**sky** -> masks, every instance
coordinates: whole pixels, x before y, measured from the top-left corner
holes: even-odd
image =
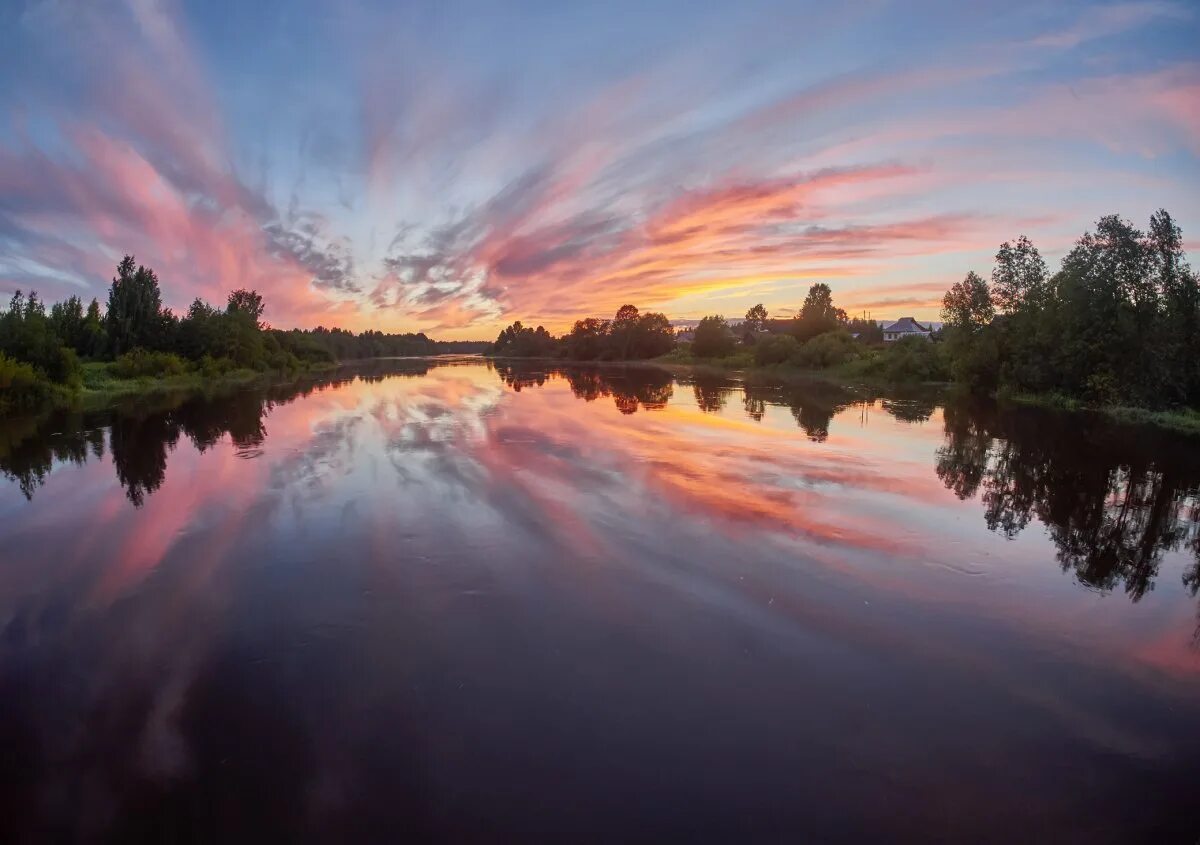
[[[0,15],[0,294],[35,289],[45,299],[104,297],[116,264],[126,252],[157,271],[167,304],[180,312],[197,296],[218,304],[239,286],[261,291],[271,325],[425,332],[442,339],[490,339],[513,319],[561,331],[582,316],[609,316],[627,302],[683,320],[716,313],[736,318],[759,301],[776,317],[793,314],[813,282],[828,282],[837,303],[856,316],[936,318],[944,289],[972,269],[986,276],[999,243],[1027,233],[1053,264],[1100,215],[1117,212],[1142,226],[1159,206],[1174,214],[1195,257],[1200,238],[1200,5],[1194,2],[737,2],[383,2],[115,0],[2,0]]]

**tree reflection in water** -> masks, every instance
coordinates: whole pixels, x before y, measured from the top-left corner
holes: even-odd
[[[1094,416],[951,402],[943,407],[945,439],[936,456],[936,474],[962,500],[979,497],[988,529],[1014,538],[1035,520],[1044,525],[1055,545],[1058,563],[1086,586],[1105,591],[1121,589],[1135,602],[1152,589],[1165,551],[1187,551],[1197,559],[1183,575],[1184,587],[1193,594],[1200,592],[1200,452],[1188,438],[1157,430],[1116,425]],[[373,382],[395,377],[420,377],[433,367],[475,362],[396,359],[379,361],[294,384],[189,397],[180,395],[138,400],[100,413],[58,412],[40,419],[10,420],[0,427],[0,471],[29,498],[44,484],[55,462],[78,464],[105,456],[106,447],[129,501],[138,507],[164,483],[170,453],[182,436],[203,453],[227,436],[241,457],[257,457],[268,435],[264,419],[273,407],[355,378]],[[745,416],[762,422],[769,406],[786,406],[807,438],[824,443],[836,415],[853,406],[879,407],[895,420],[918,425],[931,419],[939,403],[927,394],[884,398],[818,382],[781,386],[737,383],[720,375],[697,374],[689,380],[699,410],[718,413],[740,392]],[[610,397],[621,415],[661,409],[673,398],[676,379],[666,371],[644,367],[558,367],[530,363],[494,361],[487,365],[514,392],[565,379],[573,395],[587,402]]]
[[[936,471],[942,482],[962,500],[980,495],[988,528],[1014,538],[1035,519],[1045,526],[1056,547],[1058,563],[1086,586],[1105,591],[1121,589],[1135,602],[1152,589],[1164,552],[1188,550],[1198,559],[1184,574],[1184,586],[1195,595],[1200,584],[1200,457],[1193,441],[1164,431],[1119,426],[1093,416],[1024,409],[1002,412],[991,406],[949,404],[944,409],[946,443],[938,450]]]
[[[1183,575],[1184,587],[1194,595],[1200,592],[1200,457],[1193,441],[1171,433],[1115,424],[1094,415],[1047,412],[1028,408],[1009,408],[953,400],[944,406],[945,442],[937,451],[936,473],[948,489],[964,500],[980,496],[987,528],[1014,538],[1034,519],[1045,525],[1056,549],[1058,563],[1086,586],[1104,591],[1123,589],[1134,602],[1152,589],[1164,551],[1190,550],[1197,560]],[[782,385],[739,384],[721,375],[698,374],[691,378],[696,405],[705,414],[725,410],[730,397],[740,392],[746,417],[761,422],[769,405],[787,406],[806,437],[817,443],[827,440],[834,417],[851,406],[878,406],[894,420],[919,425],[931,420],[940,403],[938,394],[920,390],[886,398],[821,382]],[[559,376],[568,380],[574,395],[587,401],[610,395],[621,413],[662,406],[671,396],[672,376],[649,368],[540,368],[524,375],[526,364],[508,363],[495,368],[509,387],[542,385]],[[660,401],[656,404],[644,399],[651,391]]]

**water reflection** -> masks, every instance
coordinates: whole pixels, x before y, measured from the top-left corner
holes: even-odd
[[[1192,641],[1200,553],[1196,451],[1184,440],[1080,417],[941,403],[926,394],[886,397],[819,383],[773,386],[619,366],[559,368],[512,363],[389,361],[285,387],[139,402],[93,414],[62,414],[0,427],[0,536],[0,784],[0,841],[168,839],[178,831],[217,841],[232,827],[265,840],[438,838],[617,839],[633,825],[667,839],[742,838],[788,840],[799,829],[818,839],[954,839],[980,833],[1019,838],[1137,839],[1180,831],[1200,758],[1194,727],[1200,693],[1200,655]]]
[[[1195,594],[1200,563],[1200,449],[1186,439],[1154,429],[1139,430],[1107,424],[1091,416],[1067,415],[1035,410],[1006,414],[977,406],[952,404],[944,409],[946,444],[938,449],[936,473],[959,498],[981,497],[987,527],[1008,537],[1016,537],[1035,519],[1045,526],[1055,545],[1058,562],[1084,585],[1105,591],[1121,589],[1135,602],[1152,589],[1164,552],[1183,549],[1192,552],[1197,562],[1183,574],[1184,584]]]
[[[1194,595],[1200,588],[1200,451],[1189,438],[1157,430],[1118,425],[1095,416],[1030,409],[1002,411],[993,404],[957,399],[944,407],[945,442],[936,452],[936,475],[960,500],[981,499],[986,527],[1012,539],[1034,519],[1046,526],[1055,544],[1059,563],[1084,585],[1105,591],[1123,589],[1134,602],[1151,589],[1164,551],[1189,550],[1198,561],[1183,573],[1184,586]],[[733,396],[740,396],[746,417],[760,423],[769,405],[787,405],[802,432],[813,442],[827,441],[832,418],[849,408],[875,409],[905,423],[928,423],[939,406],[936,394],[918,392],[897,399],[820,382],[776,386],[741,384],[722,376],[700,375],[690,378],[696,405],[704,413],[721,412]],[[611,395],[621,413],[664,407],[672,395],[674,379],[667,373],[647,368],[621,367],[551,371],[503,362],[494,366],[505,385],[514,388],[541,386],[554,377],[567,379],[575,396],[589,401]]]
[[[1154,430],[1135,430],[1088,416],[1029,410],[1004,412],[983,403],[950,402],[944,409],[944,442],[936,451],[936,475],[960,500],[980,499],[987,528],[1011,538],[1022,532],[1033,519],[1047,528],[1063,570],[1073,573],[1081,584],[1105,591],[1123,589],[1135,602],[1153,587],[1162,553],[1187,549],[1198,561],[1183,574],[1185,586],[1194,593],[1200,582],[1200,453],[1188,439]],[[0,471],[30,499],[57,462],[80,466],[109,452],[116,476],[133,506],[139,506],[163,484],[171,451],[184,436],[202,453],[227,437],[240,458],[257,458],[268,435],[265,419],[275,407],[355,380],[372,385],[394,377],[419,377],[428,374],[432,361],[418,359],[375,362],[319,379],[261,390],[236,390],[196,397],[178,395],[131,402],[101,413],[56,412],[44,418],[13,421],[0,426]],[[783,386],[735,383],[722,376],[700,375],[685,380],[701,413],[719,413],[737,396],[747,419],[761,423],[769,406],[786,406],[809,441],[826,442],[834,416],[858,408],[860,426],[873,409],[904,423],[927,423],[938,408],[935,396],[882,397],[818,382]],[[610,398],[621,415],[664,409],[675,394],[676,379],[664,371],[643,367],[550,368],[508,361],[488,364],[505,386],[516,392],[564,379],[574,396],[587,402]],[[443,361],[437,366],[470,365],[470,361]]]

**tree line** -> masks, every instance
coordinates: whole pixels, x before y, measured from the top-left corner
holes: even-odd
[[[557,339],[541,326],[529,329],[518,321],[502,330],[489,351],[491,355],[511,357],[556,357],[582,361],[609,361],[638,360],[658,357],[670,351],[675,345],[674,331],[665,314],[654,312],[641,313],[635,305],[623,305],[612,320],[604,320],[590,317],[576,321],[568,334]]]
[[[945,353],[953,379],[981,392],[1005,390],[1039,394],[1055,394],[1091,402],[1151,407],[1200,407],[1200,279],[1187,262],[1180,227],[1166,210],[1160,210],[1151,217],[1147,232],[1116,215],[1103,216],[1092,231],[1083,233],[1052,275],[1037,248],[1026,235],[1000,245],[989,282],[973,271],[947,291],[943,301]]]
[[[47,307],[34,291],[26,295],[18,290],[0,315],[0,408],[31,407],[45,399],[51,385],[76,389],[82,382],[81,361],[110,361],[115,377],[166,376],[196,371],[210,377],[238,369],[289,372],[349,359],[483,350],[487,344],[435,342],[422,333],[388,334],[370,330],[357,334],[339,329],[276,330],[261,321],[266,306],[258,291],[239,289],[230,293],[223,308],[196,298],[182,316],[163,305],[160,282],[155,272],[125,255],[111,281],[105,308],[94,298],[86,307],[77,295]]]
[[[562,337],[515,323],[502,331],[489,353],[500,356],[557,358],[585,361],[632,360],[668,356],[667,360],[720,360],[741,366],[837,369],[846,376],[890,382],[958,382],[975,392],[1053,395],[1096,404],[1121,404],[1152,408],[1200,408],[1200,278],[1187,261],[1180,227],[1166,210],[1159,210],[1144,232],[1115,214],[1104,217],[1072,247],[1053,274],[1028,236],[1000,245],[989,282],[973,271],[946,292],[942,305],[943,329],[885,344],[880,322],[850,317],[835,304],[828,284],[814,283],[794,317],[773,319],[761,303],[751,307],[737,324],[719,315],[705,316],[682,342],[663,313],[640,313],[634,305],[623,306],[612,320],[581,319]]]
[[[542,326],[531,328],[518,321],[503,329],[488,353],[495,356],[559,358],[580,361],[623,361],[656,358],[669,353],[679,345],[676,331],[664,313],[642,312],[634,305],[623,305],[611,320],[590,317],[576,321],[568,333],[556,338]],[[732,325],[721,315],[708,316],[699,321],[686,345],[690,354],[702,358],[721,358],[734,354],[739,347],[752,347],[758,340],[782,337],[790,339],[777,343],[766,357],[779,359],[768,363],[782,362],[805,343],[825,333],[842,332],[849,341],[851,333],[859,334],[864,343],[882,341],[882,332],[876,323],[847,317],[845,311],[833,305],[831,288],[823,282],[812,286],[803,306],[793,319],[771,319],[764,305],[758,304],[750,309],[740,324]]]

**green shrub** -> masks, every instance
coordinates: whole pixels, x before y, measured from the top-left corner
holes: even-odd
[[[758,339],[754,346],[754,357],[755,363],[761,366],[779,364],[786,362],[799,350],[800,345],[796,338],[790,335],[775,334]]]
[[[947,380],[949,374],[942,355],[942,345],[923,338],[912,337],[899,340],[885,347],[881,356],[883,375],[893,381],[909,381],[918,382]]]
[[[187,371],[187,366],[184,360],[172,353],[148,351],[142,348],[137,348],[122,355],[114,362],[112,370],[118,378],[127,379],[145,377],[165,377],[181,375]]]
[[[81,366],[77,354],[73,349],[66,347],[59,347],[57,353],[49,358],[46,364],[46,375],[52,381],[76,389],[81,386],[82,380]]]
[[[49,397],[51,388],[48,382],[30,364],[17,361],[0,352],[0,411],[29,410],[37,407]]]
[[[789,359],[798,366],[815,369],[823,369],[841,365],[860,356],[860,349],[851,336],[843,331],[822,333],[800,346]]]
[[[214,379],[225,375],[237,369],[235,363],[229,359],[224,357],[216,358],[210,355],[206,354],[199,361],[198,366],[200,374],[206,379]]]

